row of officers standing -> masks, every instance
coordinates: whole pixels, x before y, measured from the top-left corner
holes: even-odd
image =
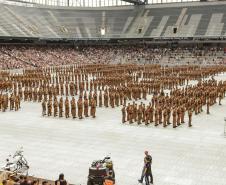
[[[5,112],[9,109],[11,111],[18,111],[21,107],[21,101],[18,95],[10,94],[11,95],[7,94],[0,94],[0,111]]]
[[[85,115],[85,117],[89,117],[89,113],[94,119],[96,116],[96,102],[94,98],[92,98],[89,106],[89,102],[87,98],[86,97],[83,101],[82,96],[80,96],[77,102],[73,96],[71,100],[69,100],[68,96],[64,101],[63,97],[60,97],[59,102],[57,97],[54,97],[52,102],[52,98],[47,100],[48,101],[44,100],[42,102],[42,115],[45,116],[63,117],[63,116],[68,119],[71,115],[73,119],[78,117],[79,119],[83,119]]]
[[[170,106],[164,107],[165,108],[151,106],[151,102],[148,106],[145,106],[145,104],[141,102],[141,103],[138,107],[135,102],[132,104],[128,103],[126,107],[125,104],[121,110],[122,112],[122,123],[126,123],[128,120],[129,124],[131,124],[135,122],[137,122],[137,124],[140,124],[145,123],[143,124],[148,125],[153,122],[155,126],[162,124],[164,128],[165,127],[166,127],[172,123],[173,123],[173,128],[177,128],[176,127],[181,125],[181,124],[185,123],[185,116],[186,108],[182,105],[171,109]],[[193,112],[191,108],[187,111],[188,113],[188,126],[191,127],[192,125],[192,116]],[[173,118],[173,120],[171,120],[171,115]]]

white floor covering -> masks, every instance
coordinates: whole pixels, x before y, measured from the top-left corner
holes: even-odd
[[[143,162],[143,151],[149,150],[153,158],[153,173],[155,185],[226,185],[226,137],[224,137],[224,117],[226,117],[226,98],[222,102],[222,106],[216,105],[210,108],[211,115],[205,114],[205,108],[203,113],[197,116],[193,116],[193,128],[188,128],[187,123],[173,130],[172,126],[166,128],[150,126],[125,125],[121,124],[121,108],[97,108],[97,119],[90,118],[78,120],[41,117],[41,105],[37,103],[22,103],[22,109],[18,112],[0,112],[0,166],[3,166],[5,158],[22,145],[24,149],[24,154],[31,166],[29,174],[55,180],[59,173],[63,172],[67,180],[71,183],[78,185],[85,185],[86,183],[89,166],[93,160],[102,158],[108,154],[112,157],[115,169],[117,185],[138,185],[137,181],[141,173]],[[218,79],[226,79],[226,74],[217,76]]]

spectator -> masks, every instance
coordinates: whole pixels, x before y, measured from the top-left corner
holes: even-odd
[[[67,185],[67,181],[64,179],[64,175],[62,172],[59,176],[59,179],[55,181],[55,185]]]
[[[43,181],[42,184],[43,185],[48,185],[48,182],[47,181]]]
[[[3,180],[0,184],[1,185],[7,185],[7,181],[5,180]]]
[[[104,180],[104,185],[114,185],[115,183],[115,178],[113,176],[113,171],[109,171],[108,175]]]

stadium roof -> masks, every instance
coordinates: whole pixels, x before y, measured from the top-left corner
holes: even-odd
[[[28,6],[37,5],[58,6],[80,7],[95,7],[114,6],[132,5],[135,4],[154,4],[173,3],[178,3],[199,1],[201,0],[0,0],[0,2],[6,3],[9,4],[24,5]]]

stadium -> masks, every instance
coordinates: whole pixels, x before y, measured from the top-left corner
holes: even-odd
[[[226,185],[226,53],[226,1],[190,0],[0,0],[0,167],[0,185],[140,185]]]

